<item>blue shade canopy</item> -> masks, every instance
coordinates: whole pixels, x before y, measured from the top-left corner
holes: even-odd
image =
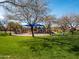
[[[34,27],[39,26],[43,26],[45,25],[37,24],[28,24],[23,26],[36,26]]]

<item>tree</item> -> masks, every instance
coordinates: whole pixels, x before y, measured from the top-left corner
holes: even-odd
[[[72,34],[73,34],[76,29],[76,28],[79,24],[79,17],[78,19],[77,15],[73,15],[69,16],[66,16],[62,17],[60,21],[59,22],[61,29],[62,27],[63,32],[68,29],[69,29]]]
[[[68,26],[67,25],[66,20],[65,22],[65,17],[62,17],[62,18],[58,20],[58,24],[63,32],[65,32],[66,31]]]
[[[31,29],[32,35],[34,38],[34,34],[33,29],[34,25],[38,23],[39,22],[43,21],[43,18],[46,14],[47,8],[47,4],[46,6],[45,0],[44,1],[42,0],[5,0],[7,1],[0,2],[3,7],[7,9],[7,10],[12,12],[15,16],[16,18],[21,20],[21,19],[26,21],[28,25],[29,25]]]
[[[12,28],[13,30],[16,25],[16,23],[12,22],[9,21],[11,20],[15,20],[15,17],[13,15],[7,14],[5,17],[5,19],[9,20],[8,21],[8,23],[7,27],[10,32],[10,37],[12,34],[11,35]]]
[[[11,34],[12,36],[11,31],[14,31],[16,34],[21,32],[22,30],[21,29],[22,27],[19,23],[15,22],[9,22],[7,27],[8,27],[9,32],[10,30],[10,36]]]
[[[51,36],[52,33],[51,28],[52,24],[56,18],[53,16],[49,16],[51,15],[47,16],[46,16],[44,20],[45,20],[46,25],[49,33]]]
[[[3,30],[3,26],[1,20],[0,23],[0,30]]]
[[[0,20],[0,30],[4,31],[6,34],[7,28],[7,21],[5,20]]]

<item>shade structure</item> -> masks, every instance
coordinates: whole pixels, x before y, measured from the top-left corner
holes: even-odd
[[[35,27],[39,26],[43,26],[45,25],[37,24],[28,24],[23,26],[35,26]]]

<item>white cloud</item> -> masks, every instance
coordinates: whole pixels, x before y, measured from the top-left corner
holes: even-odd
[[[0,0],[0,2],[3,1],[5,0]]]
[[[0,19],[4,19],[4,17],[2,16],[0,16]]]

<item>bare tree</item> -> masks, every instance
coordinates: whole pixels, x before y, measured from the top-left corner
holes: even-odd
[[[22,29],[21,31],[22,26],[18,23],[14,22],[9,22],[7,26],[9,31],[10,31],[10,35],[12,35],[11,31],[12,31],[17,34],[17,33],[21,33]]]
[[[51,28],[52,24],[54,21],[55,19],[56,21],[56,17],[49,15],[50,16],[46,16],[45,19],[46,26],[50,35],[52,34],[52,29]]]
[[[7,30],[7,21],[5,20],[0,20],[0,30],[4,31],[6,34]]]
[[[72,34],[73,34],[76,29],[76,28],[79,24],[79,18],[77,16],[73,15],[69,16],[62,17],[59,23],[61,27],[63,30],[64,31],[68,29],[69,29]]]
[[[34,37],[34,34],[33,29],[34,25],[38,23],[39,22],[43,21],[43,18],[46,14],[47,8],[47,4],[46,6],[45,0],[44,1],[42,0],[5,0],[7,1],[0,2],[3,7],[7,9],[7,10],[12,12],[12,14],[14,14],[16,18],[22,20],[26,20],[24,21],[28,23],[27,24],[31,27],[32,36]]]
[[[0,31],[3,30],[3,25],[1,21],[0,22]]]

